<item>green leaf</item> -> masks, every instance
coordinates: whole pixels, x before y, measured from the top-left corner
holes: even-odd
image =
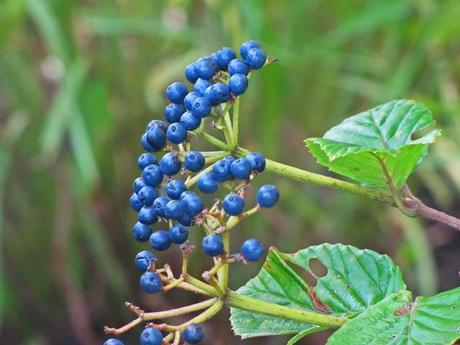
[[[418,297],[413,303],[411,293],[407,291],[402,291],[389,297],[362,313],[354,319],[349,321],[330,337],[327,343],[329,345],[354,345],[358,344],[393,345],[399,344],[422,345],[450,345],[460,339],[460,287],[431,297]]]
[[[399,268],[395,266],[389,257],[369,250],[360,250],[356,248],[339,244],[324,244],[305,249],[293,254],[282,254],[275,249],[271,249],[261,272],[244,286],[238,290],[238,293],[265,301],[297,309],[326,313],[339,316],[353,316],[390,295],[405,288]],[[291,334],[303,332],[314,332],[324,329],[312,324],[302,323],[266,315],[248,312],[232,307],[231,321],[234,332],[244,338],[271,335]],[[310,267],[313,259],[319,260],[326,268],[328,273],[324,276],[316,278],[316,286],[310,287],[304,280],[295,268],[303,269],[305,274],[309,274],[313,279],[317,276]],[[292,344],[302,336],[297,337]]]
[[[435,123],[428,108],[421,104],[408,100],[395,100],[348,118],[338,125],[326,132],[322,138],[310,138],[305,141],[308,148],[319,164],[327,167],[332,171],[356,180],[365,185],[381,188],[387,188],[387,182],[382,165],[384,165],[397,188],[401,188],[409,176],[426,155],[428,146],[441,132],[433,129],[429,130]]]

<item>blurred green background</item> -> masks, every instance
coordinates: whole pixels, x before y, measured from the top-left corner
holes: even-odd
[[[445,135],[432,147],[430,156],[409,181],[419,196],[429,204],[460,216],[460,21],[459,0],[350,0],[338,1],[302,0],[172,1],[139,0],[0,0],[0,343],[40,345],[102,344],[104,324],[121,325],[132,317],[122,304],[126,299],[154,311],[193,302],[195,297],[173,292],[163,297],[141,294],[132,256],[144,246],[131,240],[130,229],[135,216],[127,204],[133,178],[138,174],[135,162],[141,151],[138,139],[149,119],[160,118],[165,101],[162,91],[169,82],[183,78],[183,68],[199,56],[207,55],[223,45],[236,48],[247,39],[258,39],[267,52],[280,60],[255,74],[248,93],[242,99],[242,142],[246,147],[266,152],[267,156],[311,170],[328,173],[316,165],[301,141],[307,137],[319,135],[346,116],[394,98],[413,98],[428,104]],[[250,233],[287,252],[322,242],[341,242],[388,253],[402,268],[410,288],[424,295],[459,285],[460,236],[441,225],[405,218],[394,209],[359,197],[269,176],[261,176],[258,180],[275,182],[283,192],[280,206],[241,224],[235,240],[236,245]],[[285,339],[271,338],[242,341],[231,334],[226,312],[206,324],[207,344],[282,344]],[[258,271],[258,265],[234,268],[232,284],[235,289]],[[324,344],[325,333],[306,338],[299,344]],[[196,253],[194,268],[197,272],[207,267],[208,261]],[[125,336],[126,344],[137,344],[138,328]],[[164,260],[177,265],[180,254],[172,250]]]

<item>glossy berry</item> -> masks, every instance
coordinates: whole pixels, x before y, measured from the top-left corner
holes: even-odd
[[[213,165],[213,170],[212,170],[214,177],[218,182],[222,182],[226,181],[232,177],[231,170],[230,172],[230,167],[231,165],[234,160],[234,158],[230,156],[229,156],[217,162]]]
[[[264,249],[263,245],[256,239],[247,239],[242,245],[240,249],[240,252],[247,261],[251,261],[254,262],[259,260],[263,255],[265,250]]]
[[[144,206],[148,206],[152,205],[155,199],[157,198],[158,194],[155,188],[150,186],[145,186],[138,192],[138,196],[140,200]]]
[[[204,79],[199,78],[195,83],[194,86],[194,91],[198,93],[202,96],[204,95],[205,91],[208,87],[212,85],[213,84],[209,81]]]
[[[237,57],[233,49],[226,47],[224,47],[220,49],[215,53],[215,58],[217,63],[222,70],[227,70],[229,62]]]
[[[229,100],[230,96],[230,92],[228,87],[227,84],[221,83],[220,82],[212,85],[206,89],[205,93],[205,97],[210,101],[211,105],[215,106],[216,105],[227,102]]]
[[[151,327],[147,327],[149,328],[144,329],[140,336],[140,345],[161,345],[163,342],[163,336],[161,332],[157,329]]]
[[[196,129],[200,126],[201,122],[201,118],[199,117],[193,116],[193,115],[189,110],[182,115],[180,119],[180,123],[182,123],[186,129],[191,131]]]
[[[173,103],[177,104],[181,104],[184,100],[184,99],[188,92],[187,88],[183,83],[179,82],[174,82],[167,87],[166,91],[166,95],[169,100]]]
[[[184,105],[180,104],[175,104],[173,103],[168,105],[164,108],[164,118],[170,123],[174,123],[179,121],[181,116],[185,111]],[[164,131],[167,129],[163,129]]]
[[[181,196],[182,205],[183,205],[185,213],[192,216],[193,217],[197,215],[202,211],[204,206],[203,201],[198,195],[192,192],[184,192]]]
[[[145,292],[150,293],[156,293],[161,290],[162,284],[161,279],[159,275],[155,272],[144,272],[140,278],[140,286]],[[147,344],[149,343],[144,343]]]
[[[135,179],[133,183],[133,191],[136,193],[138,193],[142,187],[146,186],[146,184],[143,178],[141,177],[139,177]]]
[[[165,191],[166,189],[166,194],[172,199],[179,200],[181,195],[185,190],[186,192],[186,187],[184,181],[182,180],[171,180],[167,185]]]
[[[184,125],[179,122],[175,123],[173,123],[169,126],[166,134],[168,141],[174,144],[179,144],[185,141],[187,137],[187,130]]]
[[[194,63],[187,65],[185,69],[185,76],[187,80],[191,83],[195,83],[198,78],[194,70],[195,68]]]
[[[129,201],[129,203],[132,209],[138,212],[140,211],[140,210],[143,206],[142,201],[141,201],[136,193],[133,193],[130,198]]]
[[[158,164],[157,160],[154,154],[150,153],[145,153],[141,155],[140,155],[137,162],[140,169],[142,170],[148,166],[149,165],[154,164]]]
[[[246,156],[246,159],[250,162],[251,168],[252,171],[261,172],[265,171],[266,162],[265,158],[263,154],[258,152],[252,152]]]
[[[241,214],[244,208],[245,203],[243,198],[239,195],[235,193],[231,193],[227,195],[226,195],[223,201],[222,205],[225,212],[230,215],[237,215]]]
[[[251,48],[247,53],[245,60],[248,65],[251,69],[259,69],[263,67],[267,58],[265,52],[260,48]]]
[[[144,242],[148,241],[150,237],[152,232],[150,227],[147,225],[140,222],[138,222],[133,226],[132,231],[132,235],[135,240],[139,242]]]
[[[164,209],[169,200],[170,199],[164,196],[158,196],[153,203],[153,207],[157,216],[160,217],[164,218],[166,217],[164,211]]]
[[[218,64],[212,58],[208,57],[204,57],[199,59],[194,63],[194,71],[196,75],[200,78],[204,79],[209,80],[216,74],[219,68]]]
[[[222,238],[220,235],[214,234],[210,234],[212,235],[205,236],[202,240],[202,248],[205,253],[210,256],[215,256],[222,255],[224,252],[224,247],[223,243]]]
[[[260,207],[269,208],[274,206],[277,202],[279,199],[279,192],[277,187],[273,185],[264,185],[258,190],[257,197],[257,201]]]
[[[149,128],[146,133],[146,137],[149,144],[153,147],[154,151],[158,151],[162,149],[166,144],[166,135],[164,130],[158,126],[154,126],[154,127]]]
[[[163,251],[167,249],[171,246],[171,242],[168,231],[163,230],[160,230],[153,232],[150,237],[150,244],[152,248],[156,250]]]
[[[141,137],[141,142],[140,140],[141,145],[145,151],[150,152],[154,152],[155,150],[155,148],[148,142],[147,137],[147,133],[144,133]]]
[[[240,59],[235,59],[231,61],[228,66],[228,71],[230,74],[232,76],[236,74],[239,74],[248,75],[249,71],[249,67],[246,62]]]
[[[201,192],[209,194],[214,193],[218,188],[218,182],[215,178],[213,174],[214,173],[206,173],[201,176],[200,177],[198,181],[198,188]]]
[[[249,176],[251,172],[251,165],[250,161],[246,158],[241,158],[237,159],[231,163],[230,169],[232,176],[238,179],[247,179]]]
[[[180,171],[181,165],[181,163],[178,158],[176,153],[172,152],[168,152],[160,159],[159,166],[161,170],[164,175],[171,176],[176,174]]]
[[[185,330],[183,334],[184,338],[185,341],[190,344],[198,344],[204,337],[203,331],[201,325],[191,324]]]
[[[144,250],[136,254],[135,260],[135,264],[138,270],[143,273],[147,271],[149,268],[151,264],[156,258],[155,254],[147,250]]]
[[[197,172],[203,169],[205,164],[205,159],[203,155],[200,152],[196,151],[190,151],[185,155],[184,164],[187,169],[192,172]]]
[[[232,75],[229,81],[229,89],[232,94],[237,96],[243,94],[246,90],[248,86],[248,80],[247,76],[243,74],[238,73],[233,75]]]
[[[138,221],[143,224],[147,225],[151,225],[157,222],[158,219],[155,210],[153,206],[145,206],[143,207],[142,207],[138,214]]]
[[[192,115],[196,117],[201,118],[207,117],[210,113],[212,108],[212,104],[211,103],[207,97],[199,97],[194,100],[191,111]]]
[[[184,99],[184,103],[185,109],[189,111],[192,109],[193,103],[196,98],[201,96],[202,95],[197,92],[193,91],[191,93],[190,91]]]
[[[167,129],[168,125],[166,122],[159,120],[154,119],[156,120],[151,120],[146,126],[146,131],[154,127],[158,127],[164,131],[164,133]]]
[[[103,345],[124,345],[124,343],[123,342],[119,340],[114,338],[111,338],[106,341],[105,341]]]
[[[175,220],[179,219],[183,214],[184,213],[184,209],[181,201],[177,200],[170,200],[165,206],[164,212],[166,217]]]
[[[243,59],[246,59],[248,53],[250,49],[255,48],[260,48],[260,46],[258,42],[254,40],[249,40],[251,41],[244,42],[240,47],[240,54]]]
[[[161,183],[163,179],[163,173],[161,169],[158,165],[154,164],[147,166],[144,170],[142,174],[143,179],[146,185],[152,186],[155,187],[161,184]]]
[[[169,237],[171,242],[177,244],[182,244],[186,242],[188,238],[188,231],[183,225],[179,224],[175,224],[170,228],[169,233]]]

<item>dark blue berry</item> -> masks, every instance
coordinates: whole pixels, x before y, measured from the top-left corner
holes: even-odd
[[[201,118],[199,117],[193,116],[193,114],[189,111],[187,111],[181,116],[180,123],[182,123],[186,129],[191,131],[196,129],[200,126],[201,122]]]
[[[172,199],[179,200],[181,195],[185,190],[186,192],[186,186],[183,180],[172,180],[167,184],[166,189],[166,194]]]
[[[181,104],[184,100],[184,99],[188,92],[186,85],[180,82],[174,82],[167,87],[166,92],[167,98],[173,103],[177,104]]]
[[[142,174],[143,179],[146,185],[152,186],[155,187],[161,184],[161,183],[163,179],[163,174],[162,170],[158,165],[154,164],[147,166],[144,170]]]
[[[149,268],[151,264],[156,258],[155,254],[147,250],[144,250],[136,254],[135,260],[135,264],[137,268],[141,273],[146,272]]]
[[[123,342],[119,340],[114,338],[111,338],[106,341],[105,341],[103,345],[124,345],[124,343]]]
[[[145,292],[150,293],[155,293],[159,292],[162,286],[162,284],[160,276],[155,272],[148,272],[150,271],[143,273],[141,277],[140,278],[140,286]],[[142,334],[141,336],[141,344],[145,345],[149,344],[150,345],[155,343],[142,343]],[[162,342],[158,343],[160,345],[161,343]]]
[[[166,135],[164,131],[164,130],[157,126],[154,126],[149,129],[146,133],[146,137],[149,144],[150,144],[154,151],[158,151],[164,148],[166,144]]]
[[[266,162],[265,158],[263,154],[258,152],[252,152],[246,156],[246,159],[250,162],[252,171],[261,172],[265,171]]]
[[[150,327],[145,329],[144,330],[140,336],[140,345],[161,345],[163,342],[163,336],[161,332],[157,329]]]
[[[230,156],[229,156],[217,162],[213,165],[213,169],[212,171],[216,180],[219,182],[223,182],[226,181],[232,177],[231,171],[230,168],[231,164],[234,160],[234,158]]]
[[[263,67],[265,63],[266,59],[266,55],[264,51],[260,48],[251,48],[247,53],[245,60],[248,65],[251,69],[259,69]]]
[[[203,155],[200,152],[196,151],[190,151],[185,155],[184,164],[187,169],[192,172],[197,172],[203,169],[205,164],[205,159]]]
[[[193,225],[194,216],[191,215],[185,212],[184,212],[180,218],[176,220],[182,225],[188,227]]]
[[[188,238],[188,231],[184,226],[179,224],[175,224],[170,228],[169,233],[169,237],[171,241],[172,242],[176,244],[182,244],[186,242]]]
[[[210,114],[212,107],[211,103],[207,97],[199,97],[194,100],[191,111],[192,115],[199,118],[203,118],[206,117]]]
[[[184,339],[187,343],[192,344],[196,344],[200,342],[203,338],[204,336],[202,328],[200,325],[192,324],[191,323],[185,330],[183,334],[184,335]]]
[[[165,218],[166,217],[164,211],[164,209],[169,200],[167,197],[163,196],[158,196],[153,203],[153,207],[155,210],[156,215],[159,217]]]
[[[195,68],[194,63],[187,65],[185,69],[185,76],[187,80],[191,83],[195,83],[198,78],[194,70]]]
[[[260,46],[258,42],[254,40],[249,40],[251,41],[244,42],[240,47],[240,54],[243,59],[246,59],[248,53],[250,49],[255,48],[260,48]]]
[[[151,128],[155,127],[159,127],[161,129],[165,132],[167,129],[168,125],[166,122],[159,120],[151,120],[146,126],[146,131],[147,131]]]
[[[279,199],[279,192],[277,187],[273,185],[264,185],[258,190],[257,197],[257,201],[259,205],[259,206],[267,208],[273,207],[277,202]]]
[[[159,230],[154,232],[153,232],[150,237],[150,244],[152,248],[156,250],[163,251],[167,249],[171,246],[171,240],[170,240],[168,231],[163,230]]]
[[[141,145],[145,151],[152,152],[156,151],[154,147],[148,142],[147,137],[147,133],[144,133],[141,137]]]
[[[147,225],[140,222],[138,222],[133,226],[132,231],[132,235],[135,240],[139,242],[144,242],[148,241],[152,232],[151,228]]]
[[[202,211],[204,206],[203,201],[198,195],[192,192],[185,192],[181,195],[181,199],[184,209],[185,213],[190,215],[193,217],[197,215]]]
[[[244,199],[239,195],[235,193],[231,193],[227,195],[226,195],[223,201],[222,205],[224,210],[227,214],[235,216],[241,214],[244,208],[244,203],[245,205]]]
[[[172,124],[168,127],[167,134],[167,138],[171,143],[175,144],[179,144],[185,141],[187,137],[187,131],[184,125],[178,122]]]
[[[139,211],[138,215],[138,219],[140,223],[147,225],[151,225],[157,222],[158,219],[155,211],[153,207],[154,206],[145,206]]]
[[[222,238],[220,235],[214,234],[210,234],[212,235],[205,236],[202,240],[202,248],[205,253],[210,256],[215,256],[222,255],[224,252],[224,247],[223,243]]]
[[[263,256],[264,252],[264,248],[262,244],[256,239],[247,239],[242,245],[240,249],[240,252],[247,261],[251,261],[253,262],[257,261]]]
[[[170,123],[174,123],[179,121],[181,116],[185,111],[184,105],[180,104],[175,104],[173,103],[168,105],[164,108],[164,118]],[[162,130],[166,131],[166,128]]]
[[[135,179],[133,183],[133,191],[136,193],[138,193],[142,187],[146,186],[146,184],[143,178],[141,177],[139,177]]]
[[[230,169],[233,177],[237,178],[238,179],[247,179],[249,176],[251,172],[251,164],[249,160],[243,157],[243,158],[236,159],[236,160],[231,163]]]
[[[228,67],[228,71],[230,74],[232,76],[236,74],[240,74],[247,75],[249,72],[249,67],[246,62],[240,59],[234,59],[229,63]]]
[[[183,214],[184,212],[184,208],[181,201],[179,200],[170,200],[165,206],[164,212],[166,217],[175,220],[179,219]]]
[[[155,188],[150,186],[145,186],[138,192],[138,196],[144,206],[148,206],[152,205],[154,201],[158,196],[158,194]]]
[[[215,106],[219,104],[227,102],[230,98],[230,93],[229,89],[227,85],[219,82],[212,85],[206,89],[205,93],[205,97],[208,99],[212,106]]]
[[[149,165],[154,164],[158,164],[157,160],[154,154],[150,153],[143,153],[145,154],[140,155],[138,159],[138,165],[141,170],[142,170],[148,166]]]
[[[136,211],[139,212],[140,210],[143,206],[142,201],[141,201],[136,193],[133,193],[130,198],[129,201],[131,208]]]
[[[161,170],[164,175],[171,176],[177,174],[180,170],[181,166],[181,162],[180,162],[176,153],[172,152],[168,152],[160,159],[159,166]]]
[[[215,59],[219,66],[222,70],[227,70],[229,62],[237,57],[236,56],[236,55],[232,48],[224,47],[220,49],[215,53]]]
[[[194,71],[197,76],[202,79],[210,80],[217,72],[219,68],[218,64],[210,57],[205,57],[198,59],[194,64]]]
[[[203,96],[207,88],[213,84],[209,81],[204,79],[199,78],[195,83],[194,86],[194,91],[198,93]]]
[[[215,178],[213,174],[214,173],[204,173],[198,180],[198,187],[201,192],[209,194],[214,193],[218,188],[218,182]]]
[[[184,99],[184,103],[185,109],[189,111],[192,109],[193,103],[193,102],[196,98],[201,96],[202,95],[197,92],[193,91],[191,93],[190,91]]]
[[[237,96],[243,94],[246,90],[248,86],[248,79],[246,75],[237,73],[231,76],[228,86],[229,86],[229,89],[232,94]]]

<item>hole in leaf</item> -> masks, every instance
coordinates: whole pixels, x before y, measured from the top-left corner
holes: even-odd
[[[319,260],[315,258],[311,259],[310,258],[308,265],[313,276],[319,279],[327,274],[327,267]]]
[[[433,126],[428,126],[428,127],[421,129],[417,130],[416,132],[412,133],[410,139],[413,141],[419,139],[424,136],[431,132],[434,129]]]

